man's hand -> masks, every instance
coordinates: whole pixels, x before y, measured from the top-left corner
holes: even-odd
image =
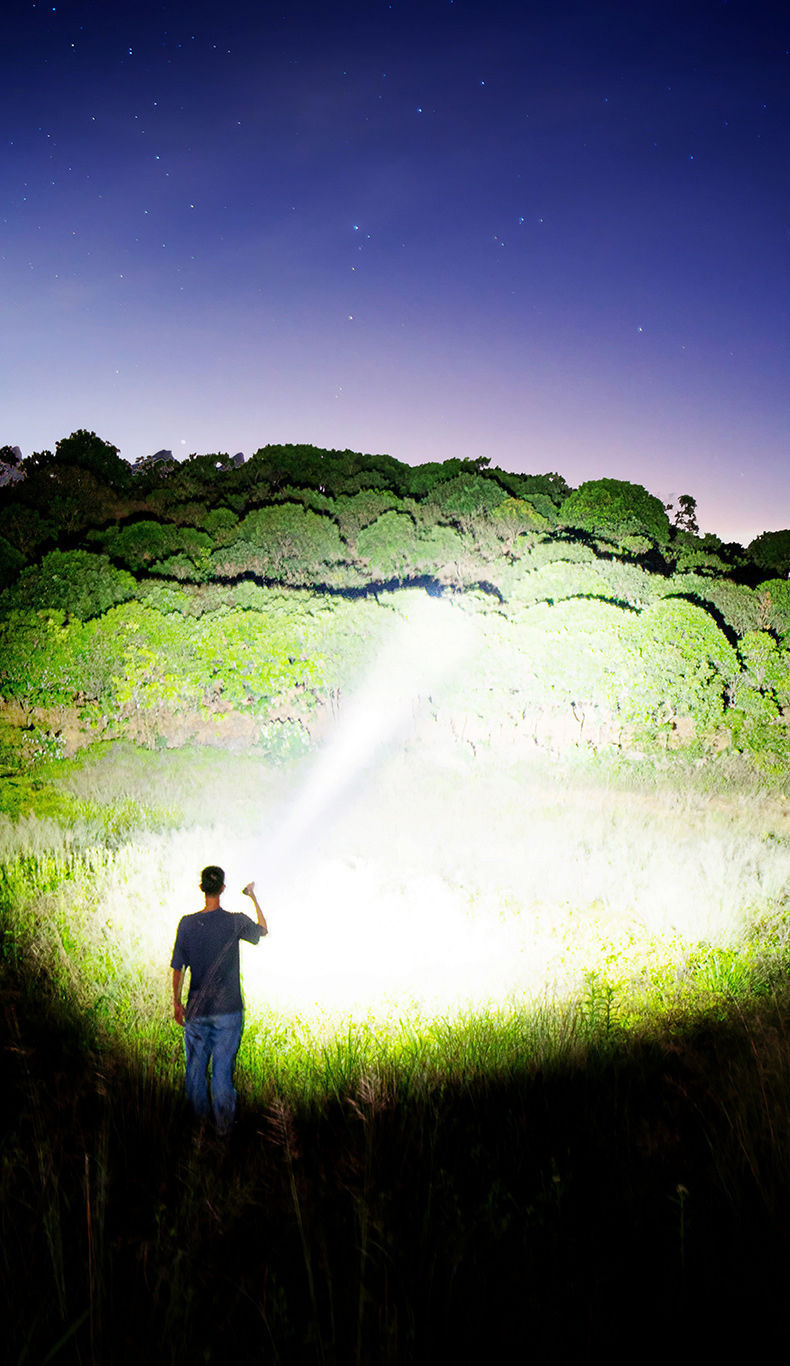
[[[174,1020],[179,1026],[183,1027],[184,1021],[184,1005],[180,1002],[174,1002],[173,1011]]]
[[[250,881],[242,890],[242,894],[252,898],[254,893],[255,883],[254,881]]]

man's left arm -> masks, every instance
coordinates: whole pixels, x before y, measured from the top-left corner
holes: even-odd
[[[178,1025],[183,1026],[184,1020],[184,1007],[181,1000],[182,990],[185,973],[185,969],[173,969],[172,979],[173,991],[173,1015],[175,1020]]]

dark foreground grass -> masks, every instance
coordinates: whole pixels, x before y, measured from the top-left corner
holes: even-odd
[[[752,1353],[783,1318],[790,1243],[790,1043],[785,1031],[788,997],[774,993],[751,1008],[736,1006],[648,1037],[602,1037],[563,1062],[536,1067],[528,1057],[503,1080],[435,1081],[401,1099],[395,1079],[363,1078],[349,1093],[302,1107],[244,1096],[238,1128],[224,1144],[189,1125],[177,1080],[88,1044],[83,1025],[39,978],[33,991],[18,965],[7,965],[3,982],[2,1091],[6,1107],[2,1152],[2,1310],[6,1360],[17,1363],[245,1362],[323,1363],[565,1360],[572,1353],[655,1359],[658,1350],[709,1352],[745,1333]]]

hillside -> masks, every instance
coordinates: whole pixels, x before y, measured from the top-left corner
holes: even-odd
[[[435,733],[477,748],[501,744],[556,753],[579,747],[643,757],[677,749],[700,758],[741,751],[763,768],[779,768],[788,756],[790,589],[784,576],[782,532],[758,538],[749,551],[694,534],[693,498],[681,499],[672,525],[660,501],[638,485],[603,478],[572,491],[560,474],[516,475],[475,460],[407,466],[389,457],[296,446],[264,447],[243,465],[221,455],[194,456],[182,464],[143,461],[135,471],[93,433],[79,432],[21,464],[23,478],[3,488],[0,509],[0,686],[4,764],[12,770],[36,758],[69,754],[97,740],[126,738],[153,748],[199,742],[287,757],[318,742],[398,632],[403,686],[426,698]],[[427,596],[436,606],[441,629],[430,626],[419,669],[409,655],[408,624]],[[448,637],[461,629],[465,646],[450,669]]]

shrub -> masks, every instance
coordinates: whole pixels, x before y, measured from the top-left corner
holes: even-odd
[[[625,481],[605,478],[585,482],[565,499],[559,510],[559,524],[614,539],[632,536],[648,536],[660,544],[668,543],[670,532],[669,520],[661,500],[650,494],[644,487]]]
[[[136,582],[130,574],[113,566],[108,557],[81,550],[63,552],[55,550],[44,556],[40,564],[26,568],[12,588],[6,590],[0,598],[1,609],[59,609],[83,620],[100,615],[114,605],[134,597],[136,593]]]

